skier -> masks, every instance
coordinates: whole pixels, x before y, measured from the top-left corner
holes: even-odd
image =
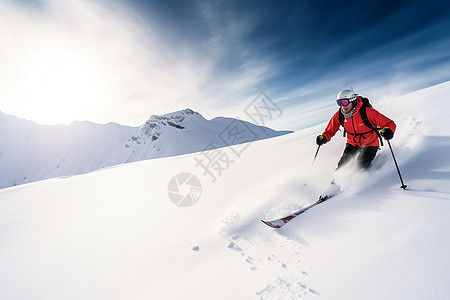
[[[347,142],[343,154],[338,163],[337,170],[343,166],[353,158],[356,158],[358,168],[363,169],[368,169],[380,146],[381,136],[388,140],[392,139],[397,125],[390,119],[371,107],[367,98],[364,98],[355,93],[352,89],[343,89],[337,96],[337,103],[340,108],[333,116],[329,122],[324,132],[316,138],[316,143],[320,146],[327,143],[335,134],[339,130],[340,126],[344,126],[344,135],[347,134]],[[319,197],[319,201],[323,201],[332,196],[329,190]],[[330,189],[334,193],[340,189],[333,180]]]
[[[368,169],[378,150],[381,142],[382,146],[382,136],[386,140],[392,139],[397,125],[392,120],[380,113],[371,106],[368,99],[360,96],[354,93],[353,89],[344,89],[337,96],[337,104],[341,107],[333,116],[329,122],[324,132],[316,138],[316,143],[320,146],[328,142],[334,136],[342,125],[344,128],[344,135],[347,134],[347,142],[343,154],[338,163],[338,169],[355,157],[357,165],[360,169]],[[320,203],[328,199],[341,192],[341,188],[337,182],[333,179],[327,190],[319,198],[316,202],[292,213],[284,217],[270,221],[260,220],[265,224],[274,228],[280,228],[294,218]],[[402,189],[407,188],[400,175],[402,183]]]

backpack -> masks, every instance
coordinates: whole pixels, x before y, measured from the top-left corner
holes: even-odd
[[[380,128],[377,127],[370,123],[367,116],[366,109],[369,108],[373,109],[373,107],[370,103],[368,98],[361,97],[357,97],[362,101],[362,105],[359,110],[362,120],[365,125],[366,126],[372,130],[369,131],[364,133],[354,134],[348,133],[355,137],[360,135],[364,137],[364,135],[373,131],[377,134],[380,140],[380,145],[383,146],[383,143],[382,138],[379,132]],[[345,138],[346,133],[347,133],[344,126],[344,122],[345,118],[340,108],[339,111],[339,121],[341,126],[344,127],[344,132],[343,134]]]

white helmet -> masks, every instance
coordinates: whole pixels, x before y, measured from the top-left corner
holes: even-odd
[[[357,96],[357,94],[352,90],[354,89],[343,89],[337,96],[337,100],[343,99],[347,99],[351,102],[355,101]]]

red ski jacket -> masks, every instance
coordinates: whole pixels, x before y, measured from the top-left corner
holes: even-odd
[[[363,103],[359,96],[358,98],[355,111],[352,117],[344,119],[344,127],[347,133],[347,143],[356,146],[364,147],[373,146],[379,147],[379,138],[375,131],[365,125],[359,111]],[[366,112],[369,122],[375,127],[384,128],[388,128],[395,132],[396,124],[392,120],[370,107],[366,107]],[[330,120],[325,130],[322,135],[326,137],[329,142],[339,129],[340,125],[339,118],[339,109]]]

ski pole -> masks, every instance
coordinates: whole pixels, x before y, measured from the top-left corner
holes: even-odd
[[[319,150],[321,146],[319,145],[316,152],[312,163],[311,168],[311,170],[313,166],[316,159],[318,155]]]
[[[402,189],[406,189],[407,185],[404,184],[399,168],[397,162],[391,145],[389,140],[387,140],[388,144],[390,148],[391,153],[396,167],[402,186],[401,187]]]

